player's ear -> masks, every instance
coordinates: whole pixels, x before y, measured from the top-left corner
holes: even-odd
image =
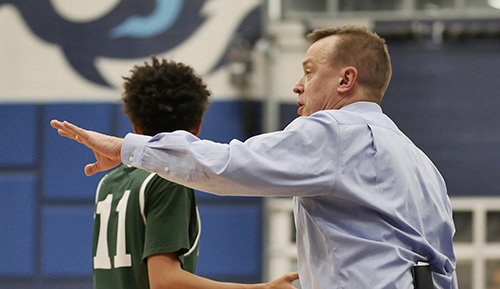
[[[135,134],[141,134],[142,136],[143,133],[141,129],[135,126],[133,126],[133,130]]]
[[[203,117],[202,120],[201,120],[199,125],[195,128],[190,130],[190,131],[192,134],[197,136],[200,133],[202,124],[203,122]]]

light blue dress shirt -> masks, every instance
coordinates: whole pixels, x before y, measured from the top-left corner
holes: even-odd
[[[298,268],[302,289],[400,289],[413,288],[411,267],[419,261],[431,263],[435,288],[458,288],[452,239],[455,231],[451,207],[444,180],[429,158],[408,139],[382,111],[379,105],[369,102],[356,102],[341,109],[320,111],[308,117],[298,117],[283,130],[253,137],[244,142],[233,140],[227,145],[199,139],[190,133],[179,131],[149,137],[131,134],[127,135],[122,146],[122,159],[127,164],[155,172],[167,179],[195,189],[220,195],[255,196],[293,196],[295,221],[297,232]]]

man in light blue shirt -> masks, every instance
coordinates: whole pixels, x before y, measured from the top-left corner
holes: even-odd
[[[66,122],[52,121],[52,125],[62,135],[79,141],[94,150],[98,161],[84,168],[87,175],[111,168],[122,162],[154,172],[169,180],[200,190],[220,195],[263,196],[293,196],[300,282],[303,289],[378,288],[390,289],[413,288],[412,267],[419,262],[429,262],[435,288],[457,288],[452,239],[455,231],[450,203],[443,178],[428,157],[411,142],[382,111],[380,104],[391,77],[390,59],[384,41],[375,34],[362,27],[347,27],[315,30],[308,37],[312,44],[306,53],[303,63],[304,74],[292,90],[298,95],[299,116],[282,131],[259,135],[242,142],[234,140],[227,145],[199,139],[186,131],[159,134],[152,138],[129,133],[124,140],[85,130]]]

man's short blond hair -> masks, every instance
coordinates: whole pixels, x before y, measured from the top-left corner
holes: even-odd
[[[312,43],[329,36],[338,36],[336,45],[330,56],[333,64],[343,66],[354,66],[358,71],[358,83],[366,88],[371,92],[372,96],[379,100],[380,102],[389,84],[392,72],[391,63],[387,47],[385,40],[365,27],[351,25],[336,28],[331,28],[317,29],[307,35],[308,40]]]

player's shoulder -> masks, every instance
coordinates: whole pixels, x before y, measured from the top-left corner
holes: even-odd
[[[188,188],[183,185],[170,181],[162,177],[155,173],[151,173],[148,177],[148,183],[152,186],[161,186],[165,188],[172,189],[176,189],[193,190]]]
[[[176,188],[185,187],[176,183],[170,181],[163,178],[157,174],[138,168],[133,167],[126,165],[122,165],[109,173],[105,178],[106,178],[105,182],[110,183],[118,182],[119,183],[127,183],[131,187],[136,187],[140,188],[143,187],[147,190],[153,187],[157,189],[159,187],[171,189]]]
[[[146,177],[154,173],[149,172],[143,169],[137,168],[124,164],[119,167],[113,170],[112,173],[114,174],[125,175],[131,177]]]
[[[165,179],[156,174],[152,174],[142,185],[142,190],[147,200],[157,200],[161,199],[164,201],[167,199],[172,199],[187,198],[193,200],[195,199],[195,194],[194,190],[185,186]]]
[[[142,169],[137,168],[126,165],[121,166],[111,171],[104,177],[102,181],[104,184],[123,183],[131,184],[132,183],[137,184],[142,184],[145,180],[150,179],[156,174],[148,172]]]

